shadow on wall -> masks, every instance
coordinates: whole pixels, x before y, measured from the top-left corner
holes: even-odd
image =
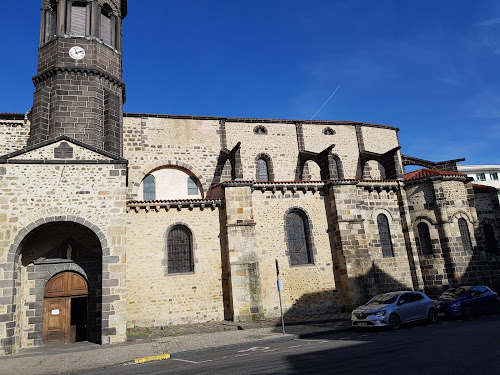
[[[300,324],[313,324],[323,321],[335,321],[335,319],[339,319],[336,315],[337,313],[349,311],[351,307],[346,307],[340,290],[329,290],[320,292],[304,294],[296,300],[292,306],[284,314],[285,325]],[[399,282],[383,271],[372,262],[372,266],[366,274],[350,278],[349,283],[351,293],[355,295],[356,299],[352,302],[357,306],[365,303],[375,295],[392,291],[403,290],[411,290],[412,288]],[[275,332],[281,332],[281,322],[277,322],[275,326]],[[279,295],[276,291],[276,299]]]

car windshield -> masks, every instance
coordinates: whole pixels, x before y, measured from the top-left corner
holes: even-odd
[[[440,299],[454,299],[461,298],[466,296],[469,289],[469,287],[461,287],[457,288],[452,288],[443,293],[439,298]]]
[[[399,293],[386,293],[384,294],[378,295],[376,296],[366,303],[366,305],[375,305],[390,304],[395,303],[399,295]]]

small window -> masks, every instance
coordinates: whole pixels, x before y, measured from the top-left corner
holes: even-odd
[[[324,135],[334,135],[335,133],[335,132],[332,128],[328,127],[324,129],[323,132]]]
[[[148,200],[155,200],[156,198],[156,187],[155,178],[153,175],[149,175],[144,178],[143,183],[143,200],[147,201]]]
[[[101,21],[100,30],[101,34],[101,38],[102,40],[105,44],[112,45],[112,28],[111,15],[111,11],[110,7],[106,4],[105,4],[102,9],[100,23]]]
[[[264,182],[265,181],[269,181],[268,166],[268,164],[266,160],[260,157],[257,161],[257,180],[260,181]]]
[[[267,134],[267,129],[263,126],[261,125],[254,128],[254,133],[257,134]]]
[[[168,273],[179,273],[194,272],[194,267],[192,245],[192,235],[190,230],[185,225],[175,225],[169,232],[167,238],[167,255]]]
[[[298,210],[294,210],[287,214],[285,223],[287,239],[287,246],[291,265],[312,264],[312,259],[311,248],[309,238],[309,228],[307,224],[307,219],[304,213]]]
[[[187,181],[188,196],[189,195],[198,195],[199,193],[197,182],[197,179],[194,177],[190,176]]]
[[[383,214],[379,214],[377,218],[377,222],[378,226],[380,242],[382,250],[383,257],[394,257],[394,254],[389,225],[387,217]]]
[[[87,8],[85,3],[74,3],[71,7],[71,34],[75,36],[86,36],[86,12]]]
[[[479,173],[477,174],[476,175],[476,180],[481,181],[485,181],[486,179],[485,173]]]
[[[432,255],[433,251],[431,239],[428,225],[422,222],[417,225],[418,234],[419,238],[420,250],[423,255]]]
[[[491,173],[490,176],[491,180],[498,180],[498,173]]]
[[[483,228],[485,239],[487,249],[489,253],[496,253],[498,250],[497,242],[495,236],[493,229],[493,227],[489,224],[485,224]]]
[[[461,218],[458,221],[458,223],[461,239],[463,247],[465,251],[472,251],[472,245],[467,223],[465,219]]]

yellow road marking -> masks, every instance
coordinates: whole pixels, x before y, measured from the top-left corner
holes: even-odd
[[[145,357],[134,359],[134,363],[137,364],[153,361],[156,361],[168,359],[170,358],[170,354],[163,354],[161,355]]]

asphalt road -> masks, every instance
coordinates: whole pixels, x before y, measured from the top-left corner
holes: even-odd
[[[447,321],[432,325],[421,324],[405,327],[398,331],[359,331],[355,330],[348,332],[314,338],[293,340],[258,346],[212,351],[199,354],[185,354],[173,355],[170,360],[85,372],[90,375],[118,374],[122,375],[135,374],[285,374],[404,374],[435,374],[444,375],[475,374],[500,374],[500,314],[463,321]]]

